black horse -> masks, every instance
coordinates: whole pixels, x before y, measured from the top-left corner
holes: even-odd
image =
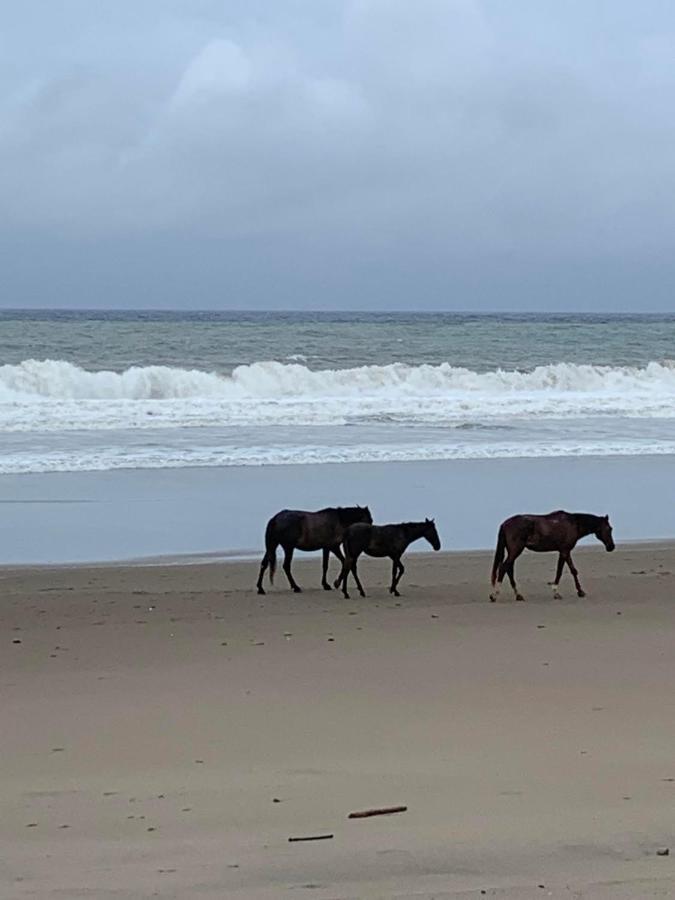
[[[330,551],[342,562],[344,558],[340,548],[346,529],[354,523],[372,523],[372,517],[368,507],[348,507],[327,508],[314,512],[295,510],[282,510],[269,520],[265,534],[265,545],[266,551],[261,563],[257,586],[258,594],[264,594],[263,581],[265,570],[269,566],[271,584],[276,570],[276,547],[281,545],[285,554],[283,566],[291,588],[296,592],[302,592],[292,575],[291,566],[294,550],[310,551],[323,550],[322,586],[326,590],[331,590],[326,578]]]
[[[559,510],[545,515],[516,515],[504,521],[499,528],[498,537],[491,578],[493,589],[489,599],[493,602],[497,600],[504,575],[508,575],[516,600],[521,601],[525,598],[518,591],[514,576],[514,562],[525,549],[540,552],[555,551],[559,553],[555,579],[551,584],[554,598],[560,599],[558,587],[566,562],[574,579],[578,597],[586,596],[578,579],[578,572],[572,560],[571,552],[580,538],[592,534],[601,541],[609,553],[615,549],[609,517],[582,513],[571,513]]]
[[[440,540],[433,520],[427,519],[423,522],[411,522],[379,526],[370,524],[355,524],[348,529],[344,537],[343,546],[345,556],[341,573],[334,586],[342,585],[344,597],[348,599],[347,584],[349,572],[352,572],[361,596],[365,596],[357,571],[357,561],[361,552],[373,557],[387,557],[392,559],[392,580],[389,592],[400,597],[397,586],[405,570],[401,558],[410,543],[424,537],[436,551],[440,549]]]

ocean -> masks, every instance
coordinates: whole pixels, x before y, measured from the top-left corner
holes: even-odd
[[[0,311],[0,474],[87,472],[116,470],[487,459],[664,455],[675,454],[675,315],[481,315],[446,313],[225,313]]]

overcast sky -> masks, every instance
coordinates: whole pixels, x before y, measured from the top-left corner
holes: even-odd
[[[4,5],[0,45],[0,307],[93,307],[671,310],[675,308],[675,4],[668,0],[197,0],[23,0]]]

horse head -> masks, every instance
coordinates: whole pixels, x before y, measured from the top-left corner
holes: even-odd
[[[425,521],[425,528],[423,536],[430,544],[435,551],[440,550],[441,544],[434,520],[426,518]]]
[[[615,544],[613,538],[612,527],[609,521],[609,515],[604,516],[599,518],[599,527],[594,533],[596,537],[605,547],[608,552],[615,550]]]

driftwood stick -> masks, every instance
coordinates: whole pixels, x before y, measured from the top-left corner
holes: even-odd
[[[386,815],[404,812],[408,810],[407,806],[393,806],[395,807],[369,809],[350,813],[348,817],[350,819],[365,818],[375,816]]]
[[[332,839],[335,836],[332,834],[320,834],[322,835],[299,836],[293,837],[289,837],[288,840],[290,842],[297,842],[316,841]]]

